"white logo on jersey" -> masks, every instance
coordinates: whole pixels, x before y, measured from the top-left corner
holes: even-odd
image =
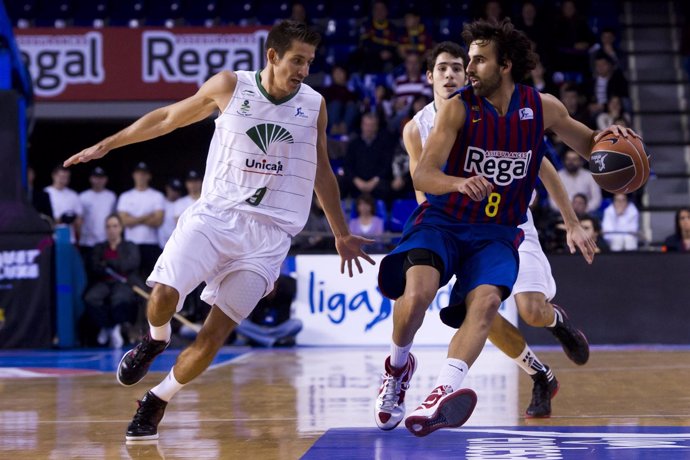
[[[530,120],[534,118],[533,112],[531,108],[521,108],[519,111],[519,119],[522,120]]]
[[[472,173],[493,179],[494,184],[502,186],[508,185],[516,179],[521,179],[525,177],[528,165],[531,159],[532,151],[523,152],[487,151],[477,147],[468,147],[464,168],[466,172]]]

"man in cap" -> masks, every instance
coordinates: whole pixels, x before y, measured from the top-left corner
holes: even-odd
[[[107,216],[114,212],[117,198],[114,192],[106,188],[108,180],[108,176],[103,168],[99,166],[92,169],[89,179],[91,188],[80,193],[79,198],[83,209],[81,233],[79,240],[80,251],[85,262],[89,260],[91,251],[96,244],[106,240],[105,224]]]

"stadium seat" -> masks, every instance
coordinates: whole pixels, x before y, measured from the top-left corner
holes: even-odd
[[[65,27],[68,21],[70,21],[72,16],[72,4],[71,0],[45,0],[39,3],[39,7],[36,11],[35,25],[41,27]]]
[[[110,14],[107,0],[74,0],[72,7],[75,26],[90,27],[102,27],[107,20]]]
[[[111,3],[110,19],[109,24],[115,26],[121,26],[138,27],[142,25],[147,12],[147,6],[145,0],[120,0]]]
[[[146,20],[146,24],[150,26],[161,26],[172,27],[176,25],[179,25],[185,15],[183,2],[180,0],[157,0],[150,3]]]
[[[287,0],[262,0],[260,8],[257,8],[256,15],[260,24],[272,26],[274,24],[278,21],[289,17],[291,13],[291,3]]]
[[[216,24],[219,20],[219,6],[217,0],[187,0],[184,7],[186,23],[193,26],[202,26],[209,27]]]
[[[36,16],[36,11],[38,6],[36,0],[14,0],[6,3],[7,11],[12,22],[16,27],[25,28],[31,26]]]
[[[393,202],[391,212],[390,218],[388,222],[388,227],[391,232],[402,232],[405,223],[409,217],[418,205],[415,199],[398,199]]]

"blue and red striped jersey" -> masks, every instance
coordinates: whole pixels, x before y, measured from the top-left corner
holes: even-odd
[[[456,192],[437,196],[426,194],[429,203],[461,221],[468,223],[489,223],[516,226],[525,222],[526,212],[535,184],[544,151],[542,147],[544,130],[542,103],[538,92],[532,87],[516,84],[506,116],[499,116],[495,109],[485,98],[476,96],[471,86],[464,87],[451,96],[458,98],[464,103],[466,110],[466,120],[453,146],[444,169],[445,174],[465,178],[482,175],[494,184],[494,192],[480,202],[475,202],[469,196]]]

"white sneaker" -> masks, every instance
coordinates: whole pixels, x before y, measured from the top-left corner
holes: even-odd
[[[112,348],[122,348],[124,344],[124,340],[121,334],[120,325],[116,325],[110,332],[110,344]]]
[[[446,385],[435,388],[421,405],[407,417],[405,424],[409,431],[420,437],[425,436],[440,428],[449,428],[461,426],[469,419],[476,405],[477,399],[476,393],[470,389],[461,389],[453,392],[450,386]]]
[[[383,430],[390,430],[395,428],[402,420],[405,414],[405,407],[404,400],[406,391],[409,387],[409,383],[416,369],[416,358],[410,352],[406,365],[398,369],[393,369],[390,364],[390,356],[385,360],[385,371],[382,376],[383,379],[375,405],[375,418],[377,426]]]

